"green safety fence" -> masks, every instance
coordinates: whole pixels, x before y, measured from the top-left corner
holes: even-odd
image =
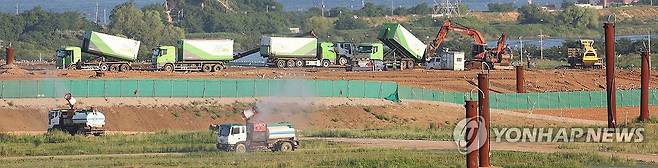
[[[465,97],[465,93],[440,91],[430,89],[401,86],[394,82],[357,80],[299,80],[221,79],[155,79],[97,80],[91,79],[89,80],[14,80],[0,81],[0,98],[58,98],[69,92],[78,97],[188,97],[195,98],[218,97],[268,97],[272,96],[287,97],[339,97],[362,98],[384,98],[388,100],[409,99],[435,101],[463,104]],[[498,109],[557,109],[580,108],[601,108],[607,106],[606,91],[578,91],[569,92],[523,93],[524,94],[508,93],[504,94],[496,93],[490,93],[490,107]],[[634,106],[639,106],[640,90],[618,90],[617,95],[617,105],[621,107]],[[658,90],[652,89],[650,93],[650,104],[658,106]]]

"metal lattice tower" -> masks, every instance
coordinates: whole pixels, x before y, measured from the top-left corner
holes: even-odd
[[[460,14],[460,10],[459,12],[458,5],[460,4],[460,0],[433,0],[433,14],[436,16],[449,16],[447,17],[454,16],[459,16]]]

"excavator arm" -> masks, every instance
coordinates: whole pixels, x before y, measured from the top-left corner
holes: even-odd
[[[473,38],[476,44],[482,45],[486,45],[486,41],[480,32],[474,29],[461,25],[454,23],[447,18],[443,23],[440,30],[435,39],[427,48],[425,53],[425,57],[431,57],[435,55],[438,49],[445,39],[446,35],[451,31],[455,32],[460,34],[469,36]],[[478,57],[483,57],[485,54],[479,54]]]

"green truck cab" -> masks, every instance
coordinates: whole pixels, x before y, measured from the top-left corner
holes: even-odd
[[[152,66],[152,68],[158,69],[162,69],[166,64],[172,64],[176,62],[176,47],[172,46],[158,46],[152,50],[151,60]]]
[[[82,55],[81,48],[79,47],[75,47],[69,46],[71,47],[67,47],[59,48],[56,52],[56,67],[59,69],[67,69],[81,61]]]

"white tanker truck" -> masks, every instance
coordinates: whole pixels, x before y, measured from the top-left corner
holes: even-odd
[[[90,135],[99,136],[104,134],[105,118],[104,114],[98,111],[93,107],[89,109],[85,109],[79,110],[75,108],[76,99],[69,93],[64,96],[69,105],[69,109],[62,109],[50,110],[48,114],[48,131],[59,130],[66,132],[72,135]]]
[[[240,153],[257,150],[267,150],[283,152],[292,151],[299,147],[299,142],[296,137],[295,130],[292,124],[288,122],[264,123],[252,116],[257,115],[257,110],[254,108],[243,112],[244,117],[246,120],[246,125],[242,124],[231,124],[211,125],[211,128],[217,129],[217,149],[224,151],[232,151]]]

